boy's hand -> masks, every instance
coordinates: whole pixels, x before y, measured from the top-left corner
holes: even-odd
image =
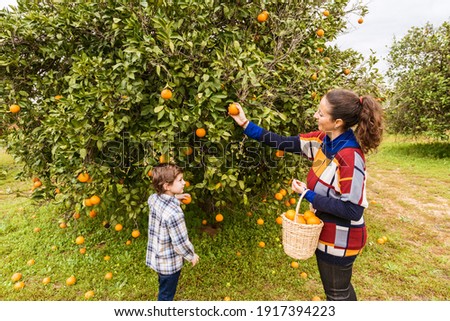
[[[189,193],[185,193],[181,194],[176,194],[175,197],[179,200],[187,199],[191,196],[190,195]]]
[[[192,266],[195,266],[199,261],[199,256],[196,254],[194,254],[194,258],[191,260]]]

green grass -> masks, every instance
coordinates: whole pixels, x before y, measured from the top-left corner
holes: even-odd
[[[146,236],[146,221],[140,223],[141,236],[126,245],[134,225],[125,223],[122,232],[116,232],[113,227],[105,228],[102,223],[106,218],[100,215],[93,219],[85,216],[77,220],[62,217],[62,212],[56,205],[46,204],[40,206],[32,203],[29,197],[30,183],[14,181],[18,168],[7,154],[0,152],[0,162],[2,177],[0,187],[0,253],[2,260],[0,275],[0,300],[84,300],[84,292],[94,290],[94,300],[156,300],[158,286],[156,273],[145,266]],[[450,179],[448,147],[397,140],[388,136],[379,152],[368,157],[369,180],[368,197],[372,203],[365,215],[369,231],[369,243],[354,265],[353,283],[360,300],[448,300],[449,279],[448,274],[448,234],[449,218],[445,213],[437,218],[428,211],[421,210],[401,197],[406,193],[417,202],[429,203],[432,196],[449,202],[450,196],[448,189]],[[225,218],[221,224],[203,229],[195,204],[190,204],[185,211],[190,237],[201,260],[196,267],[185,264],[175,300],[221,301],[227,295],[233,300],[272,301],[309,300],[315,295],[325,298],[314,258],[299,262],[301,266],[296,270],[289,266],[293,260],[284,254],[281,243],[281,227],[275,223],[276,213],[264,213],[264,206],[253,211],[253,216],[249,217],[244,209],[229,209],[222,212]],[[16,272],[22,272],[25,286],[21,291],[14,290],[11,275]],[[76,275],[77,283],[68,287],[64,281],[71,275]],[[376,244],[376,239],[385,234],[389,240],[385,245]],[[74,244],[78,234],[87,238],[83,246]],[[378,184],[381,177],[398,195]],[[108,281],[103,278],[107,272],[113,272],[113,279]],[[65,229],[59,228],[59,223],[65,219],[69,226]],[[51,277],[51,283],[43,286],[42,279],[47,276]],[[260,216],[266,221],[261,227],[255,223]],[[404,184],[420,184],[418,191]],[[32,267],[26,264],[32,257],[36,262]],[[79,254],[79,248],[86,246],[86,254]],[[267,244],[264,249],[258,247],[259,240]],[[203,217],[212,222],[213,212]],[[309,275],[303,280],[299,274],[304,271]],[[34,227],[41,227],[41,233],[33,232]],[[103,260],[106,255],[112,258],[108,261]],[[418,221],[416,215],[425,218]]]

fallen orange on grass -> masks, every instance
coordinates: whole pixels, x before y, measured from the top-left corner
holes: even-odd
[[[74,275],[70,276],[70,277],[66,279],[66,285],[70,286],[75,284],[76,283],[76,279]]]

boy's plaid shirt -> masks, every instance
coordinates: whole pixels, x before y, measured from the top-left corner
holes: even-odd
[[[178,272],[183,267],[183,258],[190,262],[194,256],[194,248],[192,244],[189,240],[183,212],[180,206],[180,201],[174,197],[164,194],[152,194],[148,200],[150,211],[149,217],[148,238],[146,261],[146,265],[150,267],[160,274],[172,274]]]

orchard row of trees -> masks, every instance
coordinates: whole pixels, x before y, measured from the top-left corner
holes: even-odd
[[[393,132],[418,135],[424,133],[439,138],[448,139],[450,135],[450,22],[444,22],[441,26],[435,27],[429,23],[422,27],[412,27],[402,39],[394,41],[389,54],[388,61],[390,66],[387,74],[393,84],[391,99],[391,105],[388,111],[389,127]]]

